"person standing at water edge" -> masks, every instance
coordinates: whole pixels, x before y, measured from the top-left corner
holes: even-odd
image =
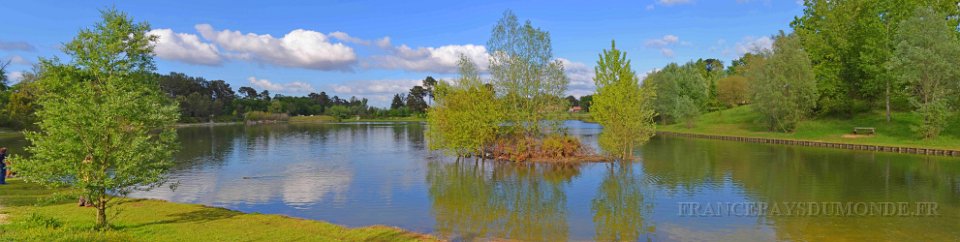
[[[7,176],[6,162],[5,157],[6,159],[6,152],[7,148],[3,147],[1,148],[0,149],[0,184],[6,184],[5,180]]]

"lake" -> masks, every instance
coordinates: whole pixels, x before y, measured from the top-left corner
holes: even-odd
[[[186,127],[178,131],[183,148],[176,156],[177,164],[170,173],[176,189],[166,186],[131,196],[216,206],[242,211],[284,215],[325,221],[350,226],[387,225],[455,240],[470,240],[491,238],[542,241],[626,240],[685,241],[695,240],[730,241],[781,240],[817,241],[830,240],[881,241],[955,241],[960,239],[960,160],[954,158],[761,144],[657,136],[636,152],[639,158],[636,162],[573,164],[523,164],[466,159],[461,161],[428,151],[424,133],[426,126],[420,123],[347,123],[343,124]],[[570,134],[595,147],[600,125],[570,120],[564,124]],[[904,205],[907,209],[891,214],[881,208]],[[846,212],[831,212],[830,205],[848,206]],[[17,150],[22,141],[5,140]]]

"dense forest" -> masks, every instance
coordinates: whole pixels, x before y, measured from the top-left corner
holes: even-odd
[[[755,50],[735,60],[725,69],[722,62],[712,59],[692,61],[684,64],[671,63],[648,75],[643,82],[644,86],[656,90],[656,99],[653,104],[658,114],[656,120],[662,124],[684,123],[691,128],[701,114],[747,105],[760,115],[757,124],[778,132],[795,132],[797,123],[806,119],[829,119],[848,120],[859,115],[873,115],[878,112],[885,116],[886,122],[893,122],[892,116],[908,114],[917,120],[911,129],[921,138],[935,138],[943,131],[960,106],[960,71],[955,67],[960,60],[960,10],[956,1],[806,1],[804,13],[791,23],[792,33],[781,32],[773,37],[774,42],[770,49]]]
[[[156,80],[162,91],[172,100],[178,103],[181,116],[179,122],[188,123],[216,121],[227,122],[273,117],[262,113],[275,114],[284,114],[290,116],[313,115],[329,115],[341,119],[353,117],[373,118],[422,116],[428,106],[428,101],[432,94],[432,88],[436,81],[432,76],[424,79],[424,85],[412,87],[409,93],[395,95],[390,108],[384,108],[369,106],[367,98],[330,96],[325,92],[311,93],[306,96],[288,96],[280,94],[271,94],[269,90],[257,90],[252,87],[245,86],[235,89],[223,80],[208,80],[202,77],[193,77],[182,73],[172,72],[168,74],[153,74],[152,80]],[[42,71],[38,69],[25,73],[19,82],[11,86],[3,73],[5,68],[0,68],[0,121],[0,125],[16,129],[31,128],[36,121],[34,113],[38,108],[34,99],[40,91],[34,83]]]

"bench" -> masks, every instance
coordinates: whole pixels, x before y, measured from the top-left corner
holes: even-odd
[[[871,127],[856,127],[853,129],[853,133],[859,135],[865,134],[868,135],[873,135],[876,133],[875,128]]]

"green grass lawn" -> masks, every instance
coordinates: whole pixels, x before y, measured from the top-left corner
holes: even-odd
[[[435,241],[433,237],[406,232],[393,227],[379,226],[349,228],[324,222],[294,218],[279,215],[247,214],[226,209],[145,199],[122,199],[112,210],[108,210],[108,217],[113,228],[104,232],[93,231],[95,208],[77,207],[76,196],[70,196],[70,191],[63,189],[49,189],[14,179],[7,185],[0,185],[0,241]]]
[[[887,123],[883,112],[876,112],[859,114],[851,119],[827,118],[820,118],[803,121],[799,124],[796,131],[792,133],[769,132],[763,125],[756,123],[758,116],[749,105],[736,108],[704,114],[696,120],[694,128],[687,128],[685,124],[662,125],[657,127],[658,131],[664,131],[689,133],[771,138],[860,144],[951,149],[960,150],[960,122],[954,120],[938,138],[925,140],[920,138],[911,128],[921,121],[916,114],[905,112],[894,113],[892,122]],[[877,134],[869,137],[843,137],[852,133],[854,127],[875,127]]]

